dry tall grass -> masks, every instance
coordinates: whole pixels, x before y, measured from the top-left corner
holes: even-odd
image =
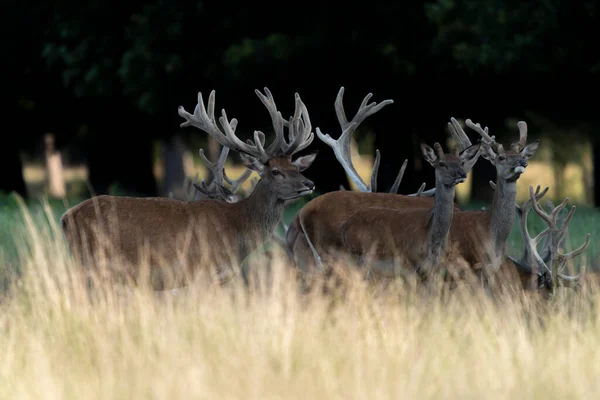
[[[383,294],[357,280],[349,280],[346,292],[326,296],[317,291],[305,295],[299,291],[290,271],[282,262],[272,262],[270,284],[263,277],[249,290],[236,281],[226,287],[193,287],[178,293],[158,295],[142,288],[126,291],[104,286],[90,293],[83,281],[80,268],[70,260],[57,226],[51,222],[40,226],[25,212],[25,226],[20,255],[24,271],[0,304],[0,397],[10,399],[178,399],[297,399],[316,398],[339,399],[432,399],[595,398],[600,392],[600,304],[597,290],[576,297],[567,292],[543,306],[534,301],[506,297],[495,301],[484,296],[463,292],[450,296],[426,298],[398,285]]]

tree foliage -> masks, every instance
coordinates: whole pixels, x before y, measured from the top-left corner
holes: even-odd
[[[377,133],[375,145],[382,151],[381,188],[389,187],[404,157],[411,159],[403,187],[410,192],[424,180],[433,181],[429,170],[418,170],[418,142],[443,140],[449,116],[478,118],[501,132],[506,114],[522,115],[529,110],[541,115],[556,115],[559,107],[563,126],[576,118],[589,120],[594,127],[595,109],[578,97],[566,107],[548,94],[578,82],[597,83],[600,61],[594,38],[600,33],[597,1],[544,0],[537,2],[487,0],[377,1],[358,7],[340,7],[338,2],[308,0],[287,12],[266,3],[212,2],[198,0],[110,2],[61,0],[51,5],[36,0],[27,9],[12,0],[3,17],[3,36],[23,32],[6,42],[8,51],[18,56],[7,58],[8,69],[17,84],[7,97],[19,112],[31,111],[28,119],[35,122],[25,137],[32,137],[49,129],[59,129],[65,137],[78,131],[74,125],[88,125],[88,151],[109,152],[109,142],[126,138],[139,142],[170,136],[180,129],[176,106],[193,102],[198,91],[218,90],[218,108],[226,107],[240,120],[239,135],[249,137],[255,129],[263,129],[269,119],[252,92],[254,88],[271,87],[284,114],[291,113],[293,92],[299,92],[309,107],[314,124],[336,136],[338,129],[332,103],[340,86],[346,86],[347,113],[353,112],[367,92],[374,92],[376,101],[393,97],[395,104],[366,122],[360,131]],[[330,172],[313,176],[321,190],[333,190],[343,183],[343,174],[328,148],[315,139],[315,148],[322,150],[312,169]],[[105,156],[94,156],[95,178],[110,170],[103,186],[114,180],[135,181],[133,171],[127,179],[120,176],[126,165],[103,166]],[[122,157],[135,157],[135,147],[122,144]],[[148,177],[141,179],[149,191],[151,183]],[[124,118],[130,120],[125,125],[115,122]],[[526,96],[519,87],[527,83]],[[150,149],[147,142],[139,148]],[[394,145],[398,138],[404,145]]]

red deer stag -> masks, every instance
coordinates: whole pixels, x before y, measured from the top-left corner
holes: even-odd
[[[341,224],[341,234],[347,252],[358,257],[361,264],[366,261],[375,274],[386,276],[404,275],[404,272],[416,271],[423,279],[439,271],[440,263],[444,260],[448,238],[454,212],[454,199],[456,185],[465,181],[467,174],[464,166],[474,164],[479,156],[480,144],[472,145],[459,154],[444,154],[440,143],[434,143],[434,149],[424,144],[421,145],[424,158],[435,170],[436,183],[434,205],[429,208],[408,208],[401,210],[382,207],[368,207],[353,214]]]
[[[316,266],[319,270],[323,268],[323,262],[344,250],[340,229],[342,222],[355,212],[367,207],[374,206],[398,209],[413,208],[431,208],[435,202],[431,196],[435,191],[422,192],[423,185],[417,194],[407,195],[396,194],[408,161],[405,161],[389,193],[376,193],[376,180],[379,162],[379,151],[377,151],[369,185],[362,180],[352,163],[350,149],[351,135],[366,118],[382,109],[385,105],[392,104],[392,100],[368,104],[371,93],[366,96],[352,120],[348,121],[343,104],[343,86],[337,96],[335,103],[335,111],[343,133],[337,140],[333,140],[328,134],[324,135],[317,127],[317,136],[333,149],[338,161],[344,168],[349,177],[358,188],[359,192],[341,190],[324,194],[312,200],[297,213],[290,225],[286,235],[286,251],[297,267],[305,272]],[[457,121],[453,117],[447,127],[462,152],[471,145],[471,142]],[[465,172],[470,171],[474,165],[475,161],[464,165]],[[454,210],[461,210],[456,204]]]
[[[142,277],[140,265],[143,255],[148,255],[149,276],[152,286],[157,290],[185,286],[201,272],[215,272],[221,280],[229,278],[246,256],[270,238],[283,213],[285,201],[312,193],[315,184],[301,174],[315,159],[316,153],[292,159],[293,155],[307,147],[314,137],[307,109],[299,95],[295,94],[295,113],[287,122],[278,111],[271,93],[265,88],[266,96],[256,89],[256,94],[269,111],[275,132],[275,140],[266,148],[264,132],[255,131],[254,140],[242,141],[235,134],[237,119],[228,120],[224,109],[219,120],[222,129],[217,125],[214,114],[215,92],[211,91],[206,109],[200,92],[193,115],[180,106],[178,112],[185,120],[181,127],[194,126],[208,133],[222,145],[238,152],[245,166],[259,173],[261,179],[250,196],[236,203],[228,203],[212,200],[186,202],[165,198],[143,198],[100,196],[85,201],[67,211],[62,218],[62,226],[71,250],[86,261],[94,261],[87,256],[96,256],[107,245],[111,262],[120,264],[127,276],[136,282]],[[283,135],[287,126],[288,140]]]

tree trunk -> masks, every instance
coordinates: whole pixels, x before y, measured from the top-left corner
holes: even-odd
[[[595,207],[600,207],[600,140],[595,139],[593,145],[593,182],[594,204]]]
[[[0,159],[0,171],[2,171],[2,179],[0,179],[0,191],[8,194],[13,192],[19,195],[25,199],[28,197],[27,190],[23,174],[23,164],[20,155],[20,150],[18,144],[16,144],[14,140],[8,140],[3,143],[3,153]]]
[[[164,173],[163,178],[162,191],[161,195],[168,196],[168,192],[173,192],[181,188],[185,177],[184,160],[185,146],[182,139],[179,135],[175,135],[171,139],[164,141],[162,147],[163,169]]]
[[[12,115],[3,134],[9,139],[4,140],[2,144],[2,154],[0,157],[0,169],[2,176],[0,180],[0,193],[4,192],[5,194],[15,193],[26,199],[28,195],[23,173],[23,164],[20,156],[21,146],[20,138],[26,134],[28,138],[35,132],[31,132],[35,124],[21,124],[21,121],[27,120],[24,117],[29,117],[28,122],[33,119],[19,108],[9,103],[5,98],[6,104],[3,100],[2,106],[9,112],[5,115]],[[29,132],[23,132],[23,130],[29,130]]]
[[[44,138],[45,146],[46,174],[47,179],[46,180],[49,196],[56,198],[64,198],[66,195],[66,189],[61,153],[55,149],[55,139],[53,133],[47,133]]]

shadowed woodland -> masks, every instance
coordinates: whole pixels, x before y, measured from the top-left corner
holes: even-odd
[[[594,37],[599,37],[599,7],[596,1],[569,2],[557,0],[532,3],[484,1],[373,2],[364,7],[342,7],[330,2],[304,2],[298,12],[278,14],[270,5],[204,1],[107,3],[92,1],[33,2],[26,7],[12,0],[5,8],[3,27],[6,46],[4,97],[7,114],[0,191],[30,197],[45,193],[59,197],[109,193],[165,196],[187,176],[201,170],[194,165],[198,148],[205,148],[214,161],[220,149],[196,129],[181,129],[177,106],[193,107],[199,92],[217,91],[217,113],[222,107],[239,120],[238,135],[249,139],[256,129],[269,133],[269,117],[252,91],[270,87],[284,115],[293,109],[293,94],[298,91],[309,110],[313,125],[335,137],[339,135],[333,104],[338,88],[346,86],[346,107],[356,108],[366,93],[373,92],[376,100],[393,99],[395,103],[364,123],[358,134],[358,151],[371,159],[376,148],[382,151],[378,190],[388,191],[404,159],[410,160],[399,193],[414,192],[423,181],[431,188],[435,178],[419,157],[419,144],[446,140],[449,117],[482,122],[501,141],[516,134],[516,120],[527,120],[531,139],[540,138],[544,150],[531,161],[543,162],[551,182],[534,182],[552,186],[556,197],[570,196],[582,203],[600,205],[600,175],[595,165],[600,162],[599,119],[595,97],[599,87],[600,57]],[[330,149],[317,139],[307,151],[320,149],[319,157],[306,173],[321,194],[350,184]],[[487,183],[494,173],[488,163],[479,163],[472,172],[469,201],[488,202],[493,194]],[[46,166],[62,162],[66,184],[53,187]],[[569,167],[581,172],[571,178]],[[60,153],[58,162],[50,155]]]

